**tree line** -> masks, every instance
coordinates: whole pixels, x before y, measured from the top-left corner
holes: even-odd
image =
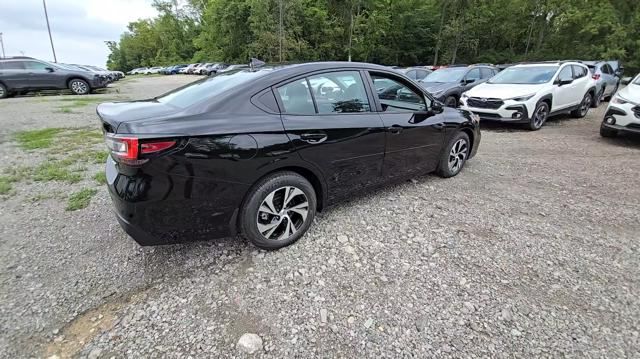
[[[571,59],[619,59],[631,71],[640,70],[640,1],[636,0],[188,0],[179,5],[177,0],[154,0],[153,5],[159,13],[156,17],[131,22],[118,41],[106,41],[110,51],[107,68],[127,71],[136,67],[207,61],[222,61],[230,63],[246,63],[251,56],[271,63],[284,62],[347,60],[404,66],[467,63],[507,63],[532,60]]]

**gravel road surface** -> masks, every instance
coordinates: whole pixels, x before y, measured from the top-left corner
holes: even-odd
[[[629,136],[607,141],[597,133],[606,103],[583,119],[554,118],[537,133],[511,126],[484,123],[480,151],[456,178],[444,179],[429,175],[388,187],[325,210],[305,237],[294,245],[276,252],[262,252],[240,238],[142,249],[122,231],[114,218],[106,189],[85,179],[75,184],[29,181],[15,183],[13,193],[0,199],[0,357],[177,358],[240,357],[298,358],[328,357],[576,357],[640,358],[640,175],[640,139]],[[46,154],[22,150],[14,139],[15,131],[40,128],[98,126],[94,103],[63,113],[63,96],[19,97],[0,101],[0,169],[46,161]],[[195,79],[186,75],[124,80],[94,98],[149,98]],[[65,212],[66,193],[82,186],[94,186],[98,191],[87,208]],[[99,173],[101,165],[94,164],[87,169]]]

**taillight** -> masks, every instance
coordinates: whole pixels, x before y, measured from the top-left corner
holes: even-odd
[[[593,74],[592,77],[594,80],[599,80],[599,79],[601,75],[599,74]]]
[[[114,160],[131,165],[141,165],[149,160],[139,156],[154,153],[169,149],[175,145],[177,141],[162,141],[146,140],[135,137],[128,136],[106,135],[105,140],[107,146]]]

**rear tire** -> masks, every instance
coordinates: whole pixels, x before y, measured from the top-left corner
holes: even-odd
[[[8,97],[9,95],[8,88],[7,90],[6,86],[1,83],[0,84],[0,99],[2,99]]]
[[[89,93],[90,92],[90,88],[89,84],[85,81],[81,79],[72,79],[71,81],[70,79],[68,86],[71,91],[76,95],[85,95]]]
[[[438,175],[444,178],[447,178],[455,176],[462,170],[470,154],[471,148],[471,144],[468,135],[463,132],[459,132],[453,136],[443,151],[436,171]]]
[[[283,171],[268,176],[256,183],[248,194],[240,210],[240,217],[239,221],[241,233],[257,247],[268,250],[275,250],[289,245],[297,241],[304,235],[311,225],[315,216],[317,203],[315,190],[309,181],[295,172]]]
[[[612,129],[608,128],[603,125],[601,125],[600,129],[600,133],[601,137],[608,138],[613,138],[617,136],[618,132],[617,130]]]
[[[590,92],[588,92],[584,97],[579,106],[577,109],[571,112],[571,115],[576,118],[583,118],[587,115],[592,103],[592,96]]]
[[[445,100],[444,104],[446,105],[444,106],[455,108],[458,106],[458,101],[456,97],[454,96],[448,96]]]

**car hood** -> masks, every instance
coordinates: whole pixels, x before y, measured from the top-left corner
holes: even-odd
[[[179,108],[162,103],[152,99],[148,100],[121,102],[109,102],[98,105],[96,111],[101,120],[111,126],[111,131],[117,133],[123,133],[123,131],[119,131],[121,124],[153,118],[160,118],[165,116],[174,114],[182,110]],[[125,131],[124,133],[129,133]]]
[[[457,86],[457,83],[448,83],[420,82],[421,85],[430,93],[436,93],[448,90],[452,88]]]
[[[630,84],[629,85],[623,88],[622,90],[618,91],[618,94],[625,99],[640,105],[640,85]]]
[[[506,99],[533,94],[544,88],[546,84],[535,85],[529,84],[499,84],[483,83],[466,92],[466,96],[473,97],[493,98]]]

